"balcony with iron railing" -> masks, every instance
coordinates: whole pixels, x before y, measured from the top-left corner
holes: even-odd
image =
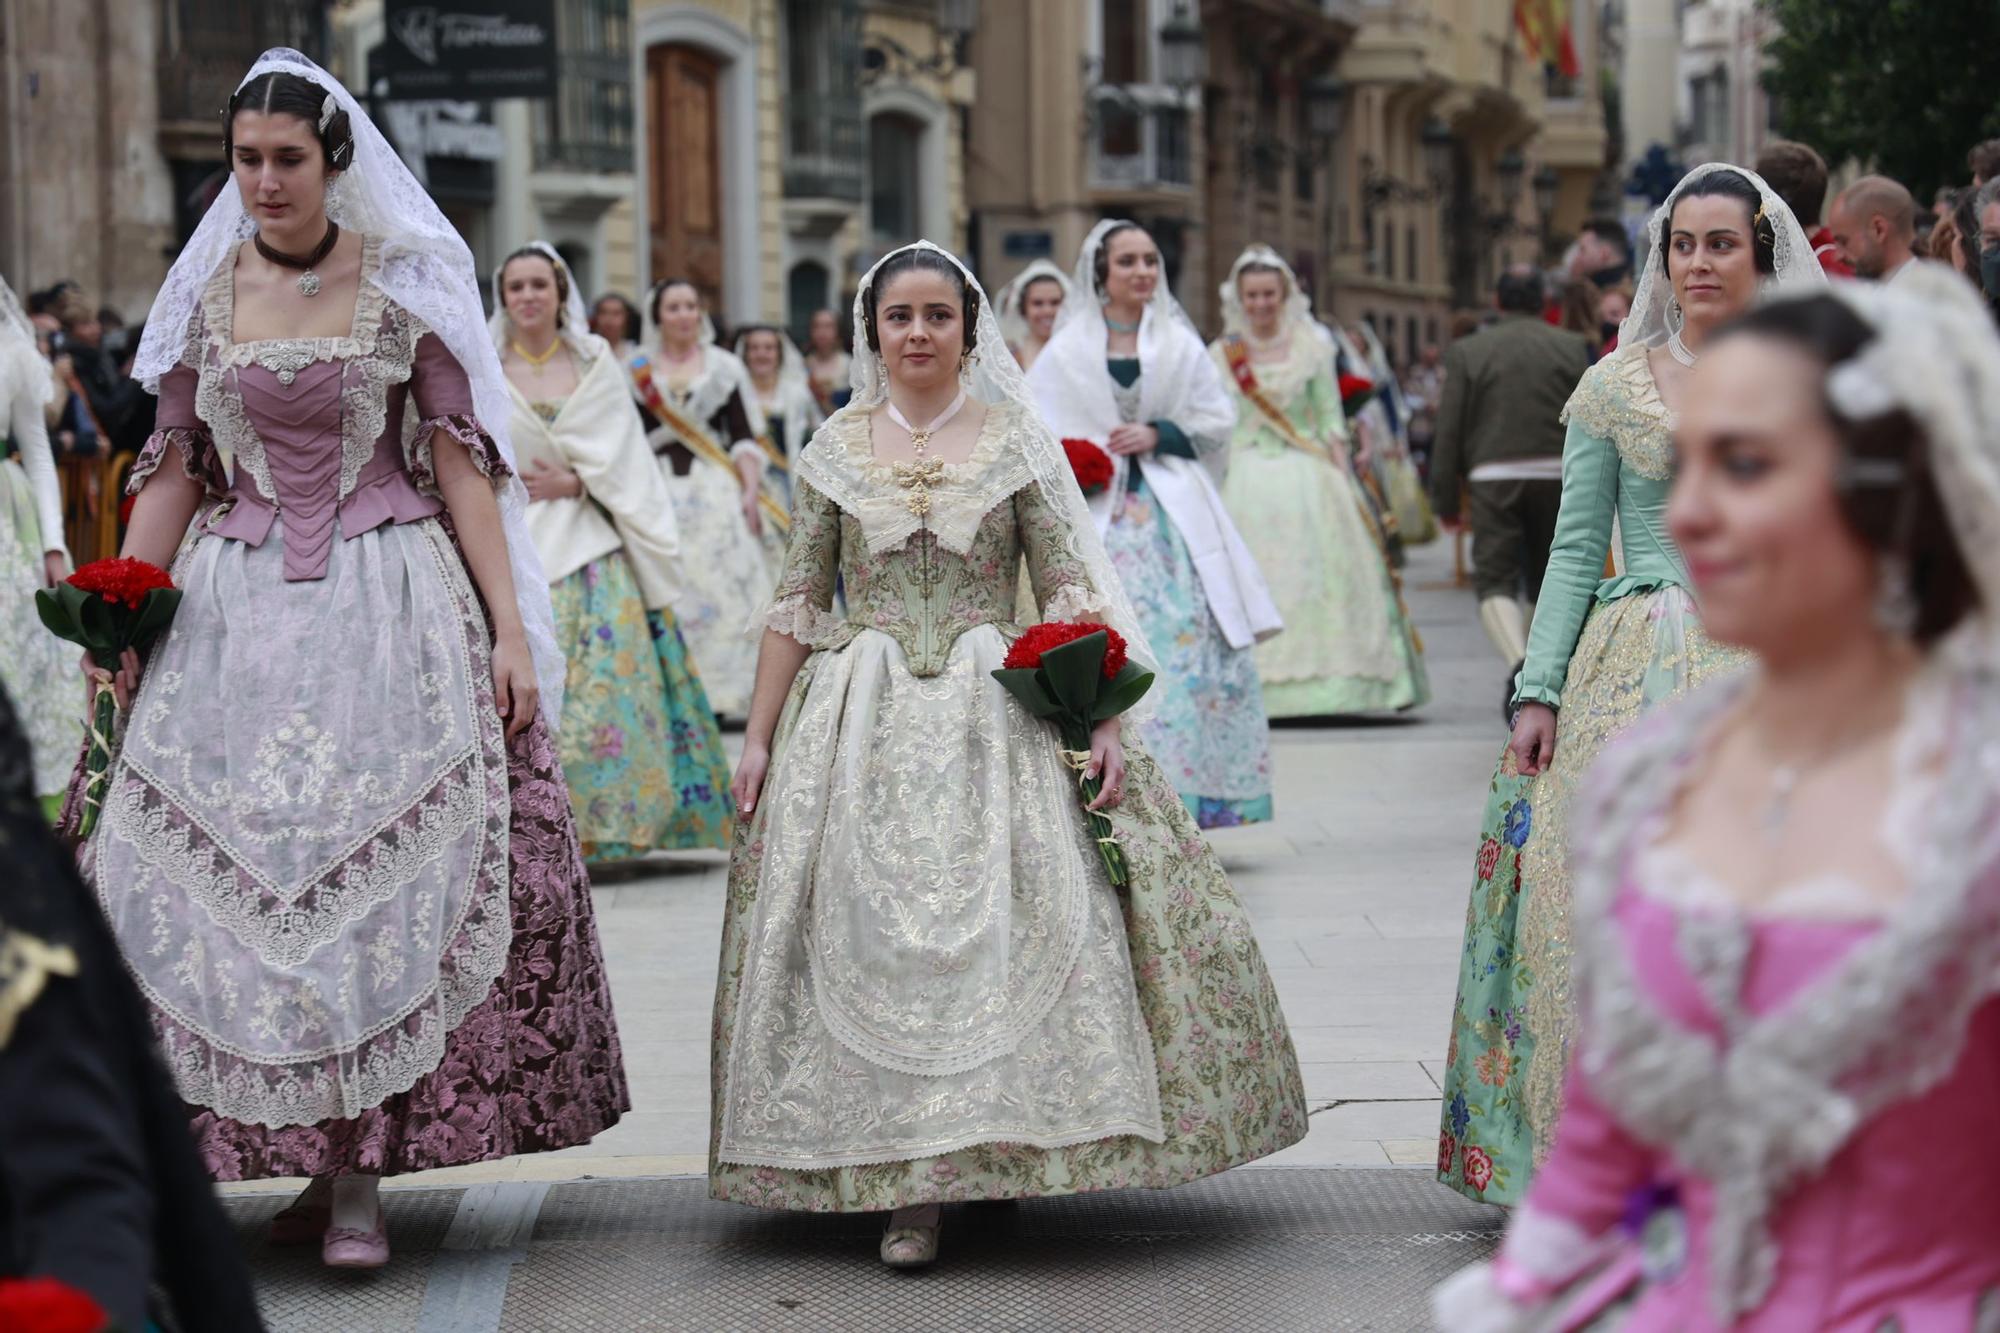
[[[866,187],[867,149],[859,89],[830,92],[790,92],[786,99],[786,155],[783,173],[783,191],[788,198],[833,200],[851,204],[863,202]]]
[[[1093,126],[1090,141],[1092,186],[1112,190],[1149,189],[1185,190],[1193,186],[1192,137],[1192,112],[1163,90],[1110,86],[1093,89]]]
[[[554,98],[533,105],[533,162],[538,171],[572,171],[602,173],[630,173],[634,166],[634,111],[628,0],[568,0],[557,7],[557,86]]]

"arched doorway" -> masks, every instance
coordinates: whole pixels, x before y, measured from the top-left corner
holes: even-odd
[[[721,61],[701,48],[677,43],[651,46],[647,51],[648,205],[650,271],[657,277],[683,277],[694,283],[711,310],[721,312],[727,260],[720,172],[719,109]]]

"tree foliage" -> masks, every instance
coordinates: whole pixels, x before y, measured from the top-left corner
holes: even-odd
[[[1762,0],[1762,7],[1781,29],[1769,45],[1764,87],[1776,100],[1780,131],[1789,137],[1811,144],[1833,165],[1851,157],[1899,180],[1925,199],[1937,186],[1967,183],[1966,152],[1980,141],[2000,136],[2000,4],[1992,0]]]

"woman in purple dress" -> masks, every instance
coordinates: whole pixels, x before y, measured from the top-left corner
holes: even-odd
[[[465,247],[340,84],[296,52],[274,49],[256,63],[230,104],[225,144],[235,177],[183,252],[155,304],[134,373],[159,394],[158,425],[131,476],[137,498],[124,554],[171,566],[184,600],[144,667],[128,655],[115,683],[131,704],[103,813],[82,861],[144,994],[210,1171],[218,1179],[313,1176],[313,1185],[273,1224],[277,1239],[318,1244],[331,1266],[379,1267],[389,1254],[375,1189],[380,1176],[577,1145],[615,1122],[629,1101],[573,819],[548,720],[559,717],[564,669],[505,431],[508,400]]]

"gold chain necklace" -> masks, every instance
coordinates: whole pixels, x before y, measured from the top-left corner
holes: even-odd
[[[563,344],[562,338],[558,335],[543,353],[537,355],[529,351],[516,339],[510,337],[509,342],[512,349],[516,354],[533,367],[539,369],[552,359]]]

